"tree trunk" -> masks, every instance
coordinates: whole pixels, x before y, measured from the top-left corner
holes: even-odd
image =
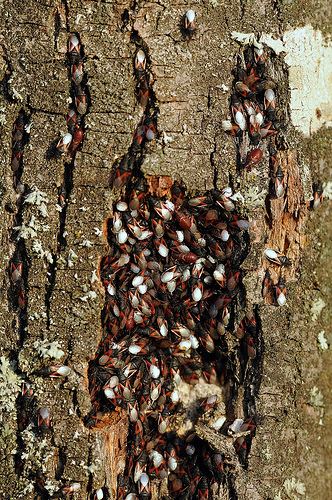
[[[145,111],[137,99],[138,85],[133,62],[139,48],[146,53],[150,95],[149,113],[156,121],[157,136],[142,149],[141,168],[154,191],[162,195],[169,191],[169,178],[184,184],[191,194],[232,185],[237,194],[237,211],[250,220],[250,250],[241,267],[246,296],[245,312],[254,311],[258,324],[255,359],[240,360],[244,343],[228,333],[227,341],[235,369],[230,381],[214,389],[219,396],[219,409],[227,423],[255,414],[256,430],[245,453],[239,457],[228,434],[217,432],[204,420],[194,431],[216,450],[228,456],[228,477],[216,498],[243,499],[330,499],[331,486],[331,413],[329,344],[331,340],[329,303],[330,280],[329,200],[315,211],[309,210],[313,184],[322,179],[327,196],[331,196],[330,175],[332,131],[320,123],[331,120],[332,100],[321,98],[322,106],[304,107],[306,129],[292,126],[299,100],[307,103],[307,95],[296,96],[296,89],[307,88],[314,62],[331,76],[331,45],[326,44],[317,58],[316,45],[301,67],[286,41],[305,21],[328,28],[331,14],[323,1],[315,11],[314,4],[226,1],[204,1],[192,6],[174,2],[41,2],[24,0],[1,5],[0,93],[2,226],[1,231],[1,356],[0,361],[1,441],[0,498],[9,499],[49,498],[68,484],[80,483],[80,490],[72,498],[91,498],[100,487],[115,500],[118,475],[125,471],[128,422],[127,413],[120,408],[88,425],[92,407],[88,371],[94,363],[102,337],[102,314],[105,298],[99,272],[100,259],[107,254],[107,222],[119,193],[110,187],[110,174],[132,147],[133,135]],[[286,197],[270,197],[268,141],[262,141],[263,160],[251,170],[238,168],[248,149],[248,141],[238,142],[222,130],[221,121],[227,119],[234,80],[233,70],[246,47],[230,36],[232,31],[264,33],[267,67],[277,85],[276,90],[282,126],[275,140],[277,160],[287,178]],[[81,124],[85,136],[82,144],[74,154],[57,154],[55,146],[67,131],[66,115],[74,96],[67,42],[70,35],[78,35],[84,56],[84,87],[89,103]],[[285,252],[292,263],[283,273],[287,289],[287,305],[276,308],[273,297],[261,298],[262,283],[268,265],[262,254],[267,247]],[[24,123],[22,162],[16,171],[11,167],[14,148],[13,125]],[[67,378],[50,378],[37,374],[45,365],[68,365],[72,370]],[[183,15],[189,7],[196,11],[196,29],[191,36],[183,30]],[[50,411],[50,425],[44,436],[37,426],[38,411],[46,406]],[[191,387],[188,402],[205,396],[206,383]],[[33,395],[28,401],[19,395],[22,382],[30,382]],[[152,499],[166,496],[165,484],[153,483]],[[11,265],[23,264],[22,278],[17,282],[11,278]],[[279,40],[285,35],[283,48],[279,51],[271,37]],[[299,45],[305,47],[306,32],[299,31]],[[328,87],[316,89],[319,95],[328,94]],[[274,265],[276,281],[279,268]]]

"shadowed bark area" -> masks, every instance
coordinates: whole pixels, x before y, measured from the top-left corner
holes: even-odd
[[[0,380],[0,458],[0,497],[8,500],[48,498],[62,487],[78,481],[82,488],[72,498],[89,498],[94,491],[106,485],[112,498],[116,498],[116,476],[125,466],[127,415],[119,412],[90,429],[83,424],[91,409],[87,364],[94,359],[102,336],[101,312],[105,301],[98,274],[100,258],[106,253],[105,222],[110,216],[115,195],[109,186],[111,168],[130,150],[134,132],[145,111],[138,101],[133,62],[138,48],[145,49],[152,93],[151,105],[156,121],[157,137],[144,147],[141,169],[148,176],[167,176],[184,183],[192,193],[230,185],[245,198],[239,210],[251,220],[251,251],[242,266],[247,301],[259,317],[259,335],[256,359],[248,363],[244,376],[238,365],[244,383],[223,391],[229,422],[242,416],[254,404],[259,422],[243,467],[239,466],[234,483],[225,488],[223,499],[330,499],[331,483],[331,363],[329,353],[317,339],[319,333],[331,343],[329,300],[331,292],[330,242],[329,199],[316,212],[308,211],[312,182],[327,181],[331,171],[331,129],[320,131],[307,141],[290,126],[286,126],[278,157],[287,175],[287,205],[269,199],[268,157],[265,145],[263,159],[254,172],[237,172],[237,151],[234,141],[222,131],[221,122],[229,113],[229,99],[234,78],[232,72],[242,47],[231,39],[230,32],[267,32],[280,37],[286,24],[297,26],[304,13],[302,2],[284,6],[282,2],[201,2],[190,6],[176,2],[8,2],[0,8],[0,114],[1,266],[0,313],[1,337]],[[67,132],[66,115],[73,98],[67,44],[70,34],[78,35],[83,48],[85,80],[89,104],[83,123],[84,136],[82,145],[75,155],[53,156],[54,145]],[[287,306],[278,308],[262,298],[261,291],[266,265],[262,252],[269,246],[291,251],[292,266],[287,270]],[[19,178],[26,188],[23,196],[13,188],[12,153],[12,128],[21,112],[24,121],[23,158]],[[269,50],[278,84],[279,104],[288,118],[288,77],[284,61]],[[70,365],[71,372],[65,380],[42,377],[34,372],[52,364]],[[196,9],[197,29],[191,39],[181,33],[181,20],[188,7]],[[10,280],[10,265],[17,259],[23,262],[23,275],[20,287],[26,302],[21,309],[17,286]],[[50,429],[43,440],[37,428],[37,414],[42,407],[51,409]],[[26,429],[20,422],[23,405],[20,394],[22,380],[30,382],[34,397],[25,409]],[[207,430],[203,436],[217,449],[223,445]],[[153,498],[161,498],[159,485],[153,487]],[[317,20],[318,14],[306,8],[306,15]],[[62,192],[66,202],[61,206],[59,196]],[[241,349],[234,338],[234,351]],[[193,392],[192,399],[205,395]]]

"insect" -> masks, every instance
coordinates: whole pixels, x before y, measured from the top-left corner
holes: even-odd
[[[250,222],[245,219],[243,219],[238,216],[234,214],[233,215],[233,221],[230,222],[230,226],[235,227],[242,230],[248,230],[250,227]]]
[[[48,376],[52,378],[62,378],[68,376],[71,371],[71,370],[68,366],[60,365],[52,365],[54,366],[49,366],[37,371],[36,373],[40,375],[44,375]]]
[[[265,63],[265,55],[264,50],[263,48],[259,48],[254,46],[253,51],[254,58],[255,62],[258,66],[263,66]]]
[[[110,182],[114,187],[115,189],[119,189],[125,186],[129,181],[131,177],[134,166],[135,159],[126,154],[122,159],[118,165],[112,172],[110,178]]]
[[[276,295],[276,300],[278,305],[281,306],[285,305],[286,303],[286,286],[284,280],[280,277],[275,289]]]
[[[198,488],[198,500],[208,500],[209,498],[209,489],[207,480],[205,477],[201,477],[199,481]]]
[[[318,209],[322,202],[323,198],[323,190],[321,181],[318,181],[316,185],[315,183],[313,186],[314,198],[312,203],[312,207],[314,211],[315,210]]]
[[[138,126],[135,132],[133,139],[133,143],[134,147],[137,146],[141,146],[145,138],[146,128],[144,125],[139,125],[141,126]]]
[[[106,498],[105,496],[102,488],[101,488],[97,490],[96,490],[93,495],[92,500],[102,500]]]
[[[65,486],[58,491],[58,492],[53,495],[53,498],[65,498],[71,496],[71,494],[80,490],[81,488],[81,484],[79,483],[72,483],[71,485],[67,486]]]
[[[71,134],[73,134],[78,121],[78,117],[76,112],[74,109],[70,109],[67,114],[67,119],[66,117],[68,129]]]
[[[50,420],[50,411],[48,408],[44,407],[39,410],[38,417],[38,426],[43,438],[47,434],[49,430]]]
[[[23,290],[17,290],[17,300],[19,309],[24,309],[26,305],[26,298]]]
[[[246,84],[240,81],[235,83],[235,89],[241,96],[251,99],[249,98],[253,98],[255,94]],[[246,110],[248,113],[249,114],[253,114],[250,112],[248,112],[249,110],[246,107]]]
[[[264,296],[265,298],[272,288],[272,282],[269,270],[267,268],[265,275],[263,283],[262,294],[263,298]]]
[[[80,52],[81,48],[80,43],[76,35],[73,35],[69,38],[68,43],[68,52],[74,63],[80,56]]]
[[[273,90],[268,88],[265,92],[264,97],[264,104],[265,114],[266,116],[268,121],[273,121],[275,116],[276,108],[276,99],[275,94]]]
[[[217,401],[217,397],[218,396],[214,395],[204,399],[201,403],[199,409],[200,413],[205,413],[211,409],[213,408]]]
[[[22,385],[21,393],[23,404],[23,408],[25,408],[29,405],[32,400],[33,396],[33,391],[30,384],[31,383],[25,382]]]
[[[80,128],[76,128],[76,129],[73,135],[72,140],[70,147],[70,153],[73,155],[79,146],[83,139],[83,130]]]
[[[275,175],[274,186],[274,188],[275,194],[277,198],[281,198],[284,195],[285,191],[285,179],[284,174],[280,166],[279,165]]]
[[[196,17],[195,12],[191,9],[185,13],[184,20],[184,28],[187,33],[187,34],[191,34],[195,31],[196,27]]]
[[[231,102],[231,109],[234,121],[243,132],[247,129],[247,123],[245,113],[245,111],[239,99],[237,99],[234,95]]]
[[[266,249],[264,253],[264,255],[267,259],[275,264],[282,266],[287,266],[291,265],[291,263],[284,254],[272,249]]]
[[[156,134],[156,130],[154,125],[152,121],[150,119],[146,119],[144,120],[145,130],[145,134],[146,138],[148,141],[152,141],[154,138]]]
[[[85,90],[80,86],[76,86],[78,87],[75,87],[75,103],[77,110],[80,115],[84,115],[87,111],[88,105],[87,95]]]
[[[143,79],[140,84],[138,94],[139,101],[142,106],[145,107],[146,107],[149,100],[150,94],[149,88],[148,84],[147,79]]]
[[[242,135],[242,131],[240,127],[238,125],[234,124],[231,121],[225,120],[223,121],[222,122],[222,129],[227,133],[236,137],[238,137]]]
[[[80,63],[77,65],[72,65],[71,68],[71,76],[73,81],[75,85],[77,85],[81,83],[83,78],[83,65],[84,64]]]
[[[10,273],[12,281],[15,284],[19,282],[22,278],[22,272],[23,268],[22,263],[19,263],[16,268],[14,263],[12,263],[11,266]]]
[[[61,153],[65,153],[69,151],[70,146],[72,142],[72,135],[69,133],[68,133],[64,135],[62,139],[60,139],[56,146],[58,151]]]
[[[24,131],[24,119],[22,114],[19,114],[19,115],[15,122],[13,127],[12,138],[13,149],[16,147],[20,149],[22,146],[21,142],[22,143]]]
[[[11,167],[13,171],[14,172],[15,172],[21,167],[22,159],[22,151],[18,150],[18,151],[14,149],[12,153],[12,160]]]
[[[15,191],[19,194],[23,195],[25,191],[25,187],[24,185],[15,174],[13,178],[13,183]]]
[[[257,164],[261,161],[263,154],[261,150],[256,148],[255,148],[247,154],[246,163],[245,161],[244,167],[249,167],[253,166]]]
[[[230,272],[226,285],[229,291],[233,291],[235,289],[239,282],[240,278],[240,273],[239,271],[235,272],[231,271]]]
[[[254,359],[256,356],[256,348],[253,340],[252,337],[249,337],[248,342],[245,342],[245,343],[247,347],[247,351],[249,358]]]
[[[146,57],[144,51],[140,49],[136,54],[135,61],[135,70],[139,79],[140,79],[144,76],[146,68]]]
[[[262,138],[264,138],[276,134],[278,130],[277,129],[276,123],[268,122],[270,123],[263,124],[263,125],[260,129],[260,133]]]

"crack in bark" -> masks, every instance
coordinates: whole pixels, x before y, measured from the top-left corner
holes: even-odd
[[[26,250],[25,239],[13,234],[13,229],[11,229],[11,240],[14,241],[14,249],[10,261],[11,262],[9,271],[10,277],[10,287],[8,291],[8,308],[18,309],[17,316],[17,348],[21,349],[24,343],[28,328],[27,305],[26,297],[29,289],[28,284],[28,270],[31,263]],[[14,124],[13,130],[12,151],[13,189],[18,195],[16,203],[17,209],[14,219],[14,226],[22,226],[23,222],[23,213],[24,195],[28,189],[28,185],[24,186],[21,182],[21,178],[23,173],[23,158],[24,148],[29,140],[29,134],[26,130],[29,120],[22,108]],[[19,395],[17,399],[17,416],[18,428],[16,434],[17,452],[14,457],[16,472],[19,478],[22,464],[21,456],[25,449],[20,433],[20,426],[24,426],[26,418],[25,412],[21,406],[22,399]]]
[[[25,240],[12,232],[11,238],[15,245],[11,260],[11,265],[17,268],[20,264],[22,266],[21,277],[14,282],[13,274],[10,270],[11,278],[11,285],[9,293],[9,299],[14,309],[18,309],[18,344],[20,348],[23,345],[27,330],[26,293],[28,290],[28,275],[29,261],[26,249]],[[21,179],[23,172],[23,158],[24,148],[29,140],[29,134],[25,129],[29,122],[28,116],[21,110],[17,119],[14,124],[14,128],[21,127],[22,138],[13,142],[12,148],[12,165],[15,165],[14,155],[20,155],[18,168],[14,169],[13,180],[13,187],[18,196],[16,202],[17,210],[14,219],[14,226],[19,227],[23,225],[23,214],[24,196],[28,190],[28,186],[22,184]],[[13,134],[13,141],[15,136]]]
[[[3,95],[8,102],[12,105],[16,102],[9,92],[9,82],[12,76],[13,72],[13,68],[10,61],[10,57],[8,55],[6,47],[2,44],[1,43],[1,47],[3,51],[3,56],[2,56],[5,61],[7,65],[7,69],[5,75],[3,79],[0,83],[0,90]]]
[[[50,326],[50,302],[56,281],[57,265],[57,259],[66,248],[67,244],[65,235],[66,233],[66,218],[68,206],[70,199],[71,192],[73,188],[73,172],[75,165],[76,150],[71,155],[70,161],[65,161],[64,164],[63,183],[58,187],[59,201],[59,205],[62,209],[59,213],[59,231],[57,237],[57,248],[56,252],[52,254],[53,262],[49,265],[48,274],[47,272],[49,284],[46,288],[45,300],[47,319],[47,330]],[[87,96],[87,100],[88,104],[86,113],[88,113],[91,104],[90,95],[87,85],[88,78],[86,72],[84,72],[83,79],[81,84]],[[80,115],[78,121],[84,137],[85,125],[85,115]],[[70,92],[72,102],[75,102],[75,85],[72,81]],[[81,45],[81,60],[84,61],[84,47]],[[68,73],[70,79],[70,61],[68,55]],[[67,18],[68,14],[66,9],[66,25],[68,26]],[[51,155],[54,149],[52,145],[50,149]],[[79,37],[79,33],[75,32],[75,35]]]

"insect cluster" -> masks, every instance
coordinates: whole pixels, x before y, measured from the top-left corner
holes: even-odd
[[[180,437],[173,425],[174,417],[183,413],[178,386],[184,382],[193,386],[202,378],[211,385],[230,378],[233,369],[228,350],[227,335],[241,339],[246,359],[256,357],[255,341],[258,335],[255,313],[244,314],[245,296],[241,281],[240,266],[249,251],[249,222],[236,214],[231,188],[209,191],[202,196],[190,198],[182,185],[174,183],[168,196],[159,197],[150,191],[138,160],[151,131],[145,117],[136,131],[129,152],[114,166],[111,177],[112,186],[124,193],[113,205],[113,217],[107,220],[108,254],[100,261],[100,275],[105,291],[105,304],[102,316],[103,336],[96,359],[90,367],[90,390],[94,407],[86,424],[93,426],[101,416],[121,406],[127,413],[129,421],[128,452],[125,473],[118,477],[118,500],[146,499],[150,497],[150,485],[153,478],[167,479],[170,498],[207,498],[219,489],[232,467],[225,458],[194,432]],[[144,99],[146,61],[144,52],[140,49],[135,56],[135,73],[138,78],[139,98],[142,105],[149,106]],[[248,434],[235,439],[235,450],[244,450],[255,424],[249,419],[236,429]],[[196,419],[215,408],[218,396],[211,396],[199,401]],[[218,431],[227,434],[227,429],[220,426]]]
[[[244,364],[256,357],[256,346],[259,340],[256,314],[246,308],[245,292],[241,279],[241,265],[249,251],[249,221],[236,214],[231,188],[209,190],[203,196],[190,197],[183,185],[174,182],[168,196],[159,197],[150,191],[140,167],[144,145],[156,137],[156,122],[146,54],[140,47],[134,59],[134,69],[137,82],[137,97],[144,111],[128,152],[114,167],[110,177],[112,186],[123,193],[113,205],[113,216],[107,220],[108,254],[101,259],[99,271],[105,294],[105,303],[102,315],[103,335],[96,358],[89,367],[90,389],[93,409],[85,423],[93,428],[98,419],[120,407],[128,413],[129,427],[125,472],[118,477],[117,500],[150,499],[152,482],[155,478],[167,480],[169,498],[202,500],[219,495],[224,483],[232,480],[233,465],[228,456],[205,440],[195,430],[195,424],[202,421],[218,407],[217,395],[201,398],[196,404],[193,428],[189,432],[178,435],[175,420],[185,412],[180,400],[181,384],[196,385],[201,379],[210,384],[219,384],[233,379],[234,363],[230,353],[230,338],[238,339]],[[250,169],[262,160],[263,152],[257,147],[264,138],[269,140],[270,163],[273,192],[276,198],[284,198],[286,187],[284,173],[276,161],[276,153],[272,139],[279,129],[275,86],[266,76],[264,50],[254,45],[245,51],[245,67],[239,62],[230,107],[232,119],[222,122],[222,129],[240,142],[247,134],[252,147],[240,167]],[[68,133],[57,143],[57,152],[74,155],[83,139],[82,118],[88,107],[80,42],[74,34],[68,40],[68,53],[76,109],[69,109],[67,117]],[[37,409],[32,386],[27,380],[23,383],[19,406],[19,430],[23,431],[32,420],[36,421],[40,436],[45,438],[51,430],[51,414],[47,406]],[[222,422],[215,432],[221,436],[233,436],[233,448],[242,459],[255,429],[254,409],[250,408],[244,419],[237,418],[231,425]],[[24,115],[20,113],[14,125],[12,144],[12,166],[15,190],[22,194],[25,188],[21,183],[24,128]],[[12,260],[10,270],[11,281],[20,309],[25,307],[22,259],[18,250]],[[263,297],[272,296],[278,306],[286,304],[286,287],[282,277],[275,285],[267,269],[263,285]],[[35,375],[63,379],[70,373],[70,367],[54,364],[35,371]],[[274,249],[265,249],[265,258],[279,267],[291,265],[286,256]],[[196,28],[195,12],[190,9],[183,18],[183,29],[190,39]],[[59,489],[51,498],[64,498],[80,490],[81,484],[75,482]],[[41,471],[36,471],[36,491],[49,498]],[[103,500],[109,497],[105,487],[91,493],[92,500]],[[322,200],[322,186],[318,183],[313,205],[316,209]],[[18,468],[23,465],[17,455]]]
[[[279,306],[282,306],[286,304],[286,287],[284,279],[280,276],[277,284],[275,285],[273,284],[274,282],[271,277],[270,269],[267,268],[263,283],[262,294],[264,298],[267,297],[269,298],[271,302]],[[267,260],[278,266],[289,266],[291,263],[286,256],[279,252],[275,250],[271,249],[265,249],[264,255]]]
[[[235,328],[234,317],[241,309],[241,274],[239,267],[247,254],[249,240],[247,232],[249,225],[248,221],[232,213],[235,207],[230,197],[232,193],[230,188],[209,191],[204,196],[189,198],[178,184],[173,184],[171,200],[150,195],[145,181],[142,177],[128,182],[125,196],[115,203],[113,216],[107,223],[109,252],[101,261],[100,272],[106,295],[106,301],[103,313],[104,334],[96,364],[92,371],[92,400],[95,408],[93,418],[99,413],[108,412],[118,406],[127,410],[131,428],[128,444],[130,452],[125,476],[119,479],[118,500],[130,494],[148,498],[150,481],[153,477],[168,477],[170,495],[178,497],[184,489],[189,492],[187,498],[204,498],[205,491],[221,481],[223,476],[223,464],[209,446],[194,434],[181,439],[168,430],[172,418],[179,410],[179,394],[177,388],[182,379],[189,384],[196,384],[201,376],[210,384],[227,376],[231,369],[225,335],[227,331],[244,340],[249,357],[255,358],[254,338],[257,328],[254,314],[244,317]],[[202,401],[198,413],[202,414],[214,406],[216,396]]]
[[[22,391],[18,401],[18,427],[20,432],[24,431],[29,424],[36,424],[38,434],[44,439],[51,431],[51,416],[50,409],[46,407],[38,408],[31,383],[27,381],[22,384]],[[20,225],[22,221],[22,208],[24,201],[24,194],[28,186],[24,186],[21,181],[23,170],[23,150],[28,138],[26,116],[22,110],[14,123],[12,139],[12,161],[11,166],[14,173],[14,188],[20,196],[17,203],[18,208],[15,219],[16,225]],[[23,343],[26,328],[26,305],[24,267],[26,260],[26,255],[24,239],[20,238],[15,245],[15,250],[11,262],[9,271],[11,282],[11,288],[14,298],[14,307],[20,308],[19,324],[20,342]],[[75,96],[76,111],[82,116],[86,111],[87,107],[86,92],[81,85],[83,78],[83,69],[80,45],[77,36],[70,36],[68,44],[68,55],[71,65],[71,74]],[[68,129],[70,133],[66,134],[58,143],[56,155],[68,152],[73,156],[83,137],[83,131],[80,125],[81,119],[74,109],[70,109],[67,118]],[[68,497],[81,488],[81,483],[74,483],[62,487],[51,496],[45,487],[43,474],[40,469],[29,471],[29,475],[34,482],[36,490],[43,498],[61,498]],[[63,380],[70,372],[70,367],[62,365],[45,366],[34,372],[34,375]],[[20,450],[15,457],[16,469],[19,475],[24,467],[23,457],[25,449],[23,440],[19,435]],[[60,203],[62,208],[65,204],[65,199],[63,195],[65,188],[63,184],[60,188]]]
[[[22,194],[24,193],[24,186],[21,182],[21,178],[23,170],[23,159],[24,137],[25,132],[24,129],[24,114],[20,112],[13,126],[12,141],[12,155],[11,168],[13,172],[13,179],[14,187],[17,193]]]
[[[276,110],[277,104],[275,92],[275,84],[270,80],[268,80],[265,70],[265,54],[262,45],[258,44],[259,48],[256,46],[249,46],[244,53],[245,64],[239,57],[238,64],[234,72],[237,80],[234,85],[234,92],[231,97],[230,108],[232,117],[232,121],[226,120],[222,122],[222,127],[224,131],[236,137],[242,137],[244,133],[248,132],[251,144],[257,146],[262,139],[275,135],[280,127],[280,123],[276,121]]]
[[[86,113],[88,106],[88,100],[86,88],[83,84],[84,75],[82,55],[81,54],[81,46],[78,38],[76,35],[72,35],[68,41],[68,56],[70,63],[70,71],[76,109],[72,108],[68,110],[67,119],[68,133],[63,136],[59,141],[57,145],[57,154],[66,153],[74,154],[79,146],[83,139],[83,130],[81,127],[81,117]]]
[[[270,165],[270,175],[273,182],[272,190],[275,197],[280,198],[284,196],[285,190],[285,180],[283,171],[276,161],[276,150],[272,139],[281,128],[281,123],[278,119],[277,99],[275,94],[276,86],[274,82],[269,79],[266,67],[266,56],[264,52],[263,45],[256,42],[254,45],[248,47],[244,52],[244,61],[239,56],[237,66],[234,71],[235,76],[234,91],[230,100],[230,110],[232,119],[222,121],[222,130],[236,138],[238,146],[248,136],[251,146],[258,146],[263,139],[269,139]],[[263,154],[262,150],[256,147],[249,151],[245,160],[241,162],[240,168],[245,168],[249,169],[261,161]]]
[[[13,173],[13,183],[15,191],[20,196],[18,201],[19,209],[16,215],[17,224],[21,215],[22,196],[25,190],[25,185],[21,182],[21,178],[23,171],[23,152],[25,141],[24,118],[25,120],[24,113],[20,112],[14,124],[12,136],[12,159],[11,166]],[[20,241],[16,246],[15,251],[11,260],[10,269],[10,275],[12,288],[15,304],[20,310],[24,309],[26,305],[26,301],[24,288],[23,271],[23,264],[24,244]]]
[[[253,45],[249,46],[244,52],[244,63],[239,57],[237,66],[234,72],[235,76],[234,91],[230,101],[231,121],[227,120],[222,122],[222,127],[225,132],[233,136],[240,149],[240,143],[245,141],[248,133],[249,144],[257,147],[263,139],[267,139],[270,156],[270,173],[272,188],[272,195],[277,199],[284,199],[286,186],[284,173],[277,159],[277,154],[274,143],[274,137],[282,125],[277,119],[277,101],[275,92],[276,84],[268,78],[268,72],[266,68],[266,56],[262,45],[255,41]],[[286,287],[283,278],[277,276],[277,284],[271,277],[270,271],[267,269],[263,285],[262,295],[269,298],[270,303],[281,306],[286,304]],[[249,169],[261,161],[263,154],[262,150],[256,147],[247,153],[246,159],[239,167]],[[268,260],[279,266],[290,265],[290,261],[281,253],[272,249],[266,249],[265,256]]]
[[[152,141],[156,135],[156,111],[154,108],[154,96],[150,84],[150,74],[148,68],[148,63],[146,53],[141,47],[135,55],[134,64],[134,70],[137,82],[136,91],[137,98],[140,104],[144,109],[144,114],[134,133],[133,141],[127,154],[122,158],[117,167],[112,173],[111,184],[118,189],[126,185],[139,161],[144,143]],[[196,20],[194,11],[190,10],[184,15],[183,28],[186,35],[190,36],[194,33]]]
[[[140,103],[144,108],[144,114],[138,126],[135,131],[132,143],[127,154],[121,159],[116,168],[113,169],[111,176],[111,182],[114,187],[119,189],[127,184],[138,165],[141,157],[143,148],[146,141],[151,141],[155,138],[156,132],[153,106],[151,102],[152,91],[149,87],[149,74],[147,70],[147,61],[145,52],[140,48],[136,54],[134,62],[134,68],[137,81],[137,97]]]

